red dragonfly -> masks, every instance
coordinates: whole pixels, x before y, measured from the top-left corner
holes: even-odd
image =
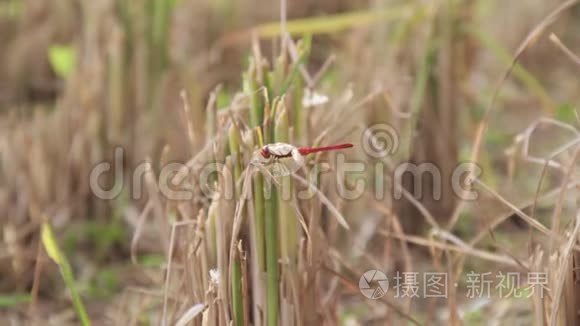
[[[304,156],[314,153],[344,149],[353,147],[353,144],[347,143],[321,147],[298,147],[285,143],[274,143],[265,145],[258,151],[257,160],[258,162],[263,164],[274,176],[280,176],[289,175],[297,171],[304,166]]]

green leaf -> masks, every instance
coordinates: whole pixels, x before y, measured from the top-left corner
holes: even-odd
[[[166,261],[165,256],[161,255],[151,254],[146,255],[138,256],[137,259],[138,264],[144,267],[153,267],[157,268],[161,266],[166,263]]]
[[[64,78],[69,76],[76,62],[76,51],[72,46],[68,45],[53,45],[49,47],[49,52],[48,54],[50,63],[52,68],[59,77]]]
[[[223,89],[222,89],[217,93],[216,104],[216,105],[218,109],[222,109],[224,110],[228,108],[232,100],[232,94]]]
[[[73,305],[83,326],[91,325],[89,318],[83,303],[76,287],[73,273],[66,257],[61,251],[58,245],[50,224],[45,221],[42,226],[41,235],[42,244],[51,259],[59,266],[62,277],[71,294]]]
[[[369,25],[378,22],[384,22],[404,17],[415,10],[425,10],[422,8],[405,5],[398,7],[391,7],[379,10],[366,10],[323,16],[311,17],[299,19],[289,20],[286,27],[288,32],[293,36],[303,36],[309,34],[316,34],[333,33],[354,27]],[[281,33],[280,23],[278,21],[259,25],[255,29],[257,35],[263,38],[269,38],[278,37]]]
[[[10,0],[6,1],[0,2],[0,18],[6,19],[7,18],[17,19],[18,18],[22,16],[24,6],[22,1]]]
[[[51,259],[59,266],[63,263],[63,256],[60,251],[56,241],[51,227],[49,223],[44,223],[42,227],[41,234],[42,242],[46,251]]]
[[[0,294],[0,308],[8,308],[23,304],[29,303],[31,300],[31,295],[26,293],[15,293],[13,294]]]
[[[91,282],[88,287],[88,291],[89,295],[95,298],[99,298],[104,299],[110,298],[118,291],[120,282],[118,276],[116,272],[110,269],[100,269],[96,274],[94,278]]]
[[[565,103],[558,106],[555,113],[555,118],[560,121],[567,123],[573,123],[577,120],[576,119],[575,107],[570,104],[566,103]]]

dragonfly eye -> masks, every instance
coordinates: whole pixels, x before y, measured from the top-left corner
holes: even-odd
[[[271,155],[268,149],[264,147],[260,150],[260,154],[266,159],[270,158]]]

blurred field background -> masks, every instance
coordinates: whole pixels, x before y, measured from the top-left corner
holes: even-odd
[[[522,1],[472,0],[408,1],[387,0],[361,1],[331,0],[312,1],[108,0],[0,0],[0,325],[336,325],[448,325],[577,325],[580,320],[580,287],[577,281],[579,220],[579,169],[580,10],[575,1],[539,0]],[[333,154],[309,159],[307,169],[320,169],[319,161],[328,161],[332,169],[317,180],[322,195],[306,200],[266,199],[262,188],[267,177],[260,173],[246,178],[250,154],[261,145],[277,141],[305,145],[353,142],[355,150],[344,151],[347,158],[373,167],[341,180],[352,187],[361,179],[367,182],[364,195],[351,201],[338,196]],[[381,270],[391,278],[397,271],[435,271],[448,273],[450,286],[447,299],[395,298],[392,289],[380,300],[369,300],[359,292],[359,277],[369,269]],[[466,298],[466,273],[471,272],[546,272],[550,294],[518,298]],[[115,148],[123,147],[124,188],[114,200],[100,200],[91,192],[89,174],[98,162],[114,162]],[[444,185],[441,200],[431,200],[430,180],[420,180],[425,196],[413,199],[417,184],[408,174],[399,185],[392,175],[400,162],[433,163],[442,171]],[[160,195],[155,181],[162,167],[171,162],[187,163],[190,168],[182,182],[196,194],[190,201],[169,200]],[[460,202],[447,181],[459,162],[476,162],[483,172],[471,186],[480,194],[476,201]],[[364,150],[364,130],[381,122],[397,129],[398,143],[393,155],[374,157]],[[217,175],[213,180],[220,193],[233,192],[234,201],[204,196],[199,174],[204,165],[214,162],[222,163],[238,181],[234,184]],[[141,162],[151,162],[143,172],[143,197],[135,201],[131,176]],[[312,106],[302,102],[308,89],[329,97],[328,103]],[[386,181],[384,198],[376,200],[376,180]],[[293,185],[293,193],[306,186],[290,176],[281,181]],[[406,190],[402,199],[395,200],[392,193],[398,186]],[[107,189],[115,185],[112,173],[103,181]],[[374,165],[385,167],[378,177]]]

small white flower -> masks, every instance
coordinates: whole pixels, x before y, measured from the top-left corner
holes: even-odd
[[[209,272],[210,278],[210,282],[216,285],[218,285],[220,280],[220,274],[219,270],[215,269],[210,269]]]
[[[328,96],[311,91],[310,89],[306,88],[302,99],[302,103],[303,107],[309,107],[321,105],[327,103],[329,100]]]

